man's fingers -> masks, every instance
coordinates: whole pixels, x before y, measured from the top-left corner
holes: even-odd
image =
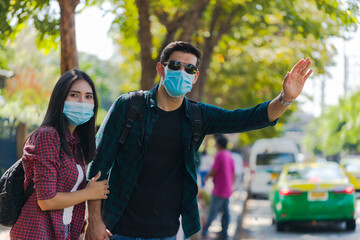
[[[106,236],[105,234],[104,239],[109,240],[111,239],[109,237],[114,235],[107,229],[106,230]]]
[[[312,63],[313,62],[309,61],[307,63],[301,72],[301,75],[305,75],[309,69]]]
[[[305,76],[304,79],[304,81],[308,80],[306,79],[309,78],[310,74],[311,75],[313,71],[311,68]]]
[[[295,72],[295,73],[299,71],[300,67],[302,66],[305,61],[304,59],[301,59],[293,68],[291,71],[291,73]]]
[[[107,229],[106,229],[108,236],[113,236],[113,234]]]
[[[284,78],[283,82],[286,83],[287,82],[289,78],[289,74],[291,73],[287,72]]]

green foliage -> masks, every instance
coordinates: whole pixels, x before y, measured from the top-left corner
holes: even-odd
[[[8,69],[8,65],[9,61],[13,59],[13,53],[10,49],[5,47],[6,46],[0,45],[0,69]]]
[[[96,57],[96,56],[84,53],[79,53],[79,65],[80,70],[84,71],[91,77],[95,84],[99,101],[99,108],[97,119],[97,124],[101,124],[105,117],[107,112],[114,101],[120,94],[124,93],[122,86],[124,86],[124,74],[119,70],[118,63],[112,59],[104,61]]]
[[[34,47],[37,37],[37,33],[34,27],[30,26],[21,31],[17,37],[8,47],[4,57],[7,61],[6,63],[11,70],[15,72],[15,76],[8,80],[8,84],[6,89],[2,90],[1,94],[5,97],[6,102],[5,106],[0,108],[0,117],[11,119],[16,126],[19,121],[26,122],[29,127],[41,124],[48,104],[53,87],[60,76],[59,67],[59,63],[60,55],[58,51],[51,51],[47,54]],[[80,69],[88,73],[94,81],[99,95],[101,109],[98,112],[97,123],[101,124],[107,112],[114,99],[119,95],[122,76],[118,69],[116,61],[112,60],[104,61],[100,60],[96,56],[80,53],[79,56]]]
[[[33,23],[39,32],[38,39],[38,45],[47,50],[56,49],[59,42],[59,12],[56,10],[51,8],[51,4],[55,5],[58,1],[48,0],[27,1],[25,0],[16,1],[10,0],[0,0],[0,42],[6,43],[8,39],[14,40],[17,35],[27,26],[29,22]]]
[[[9,101],[1,108],[0,109],[0,114],[1,118],[7,119],[11,122],[15,122],[15,123],[20,121],[25,123],[29,126],[34,125],[40,125],[45,115],[45,108],[39,108],[39,106],[35,105],[24,105],[23,101],[21,99]]]
[[[328,107],[321,116],[308,126],[306,135],[304,140],[305,146],[309,151],[316,152],[321,152],[325,155],[334,155],[343,151],[349,154],[360,154],[360,114],[359,116],[360,108],[360,92],[356,92],[356,93],[348,97],[340,99],[339,104],[335,106]]]

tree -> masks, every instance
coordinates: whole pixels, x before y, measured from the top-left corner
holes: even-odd
[[[26,26],[28,22],[33,22],[36,28],[39,32],[38,45],[47,50],[57,47],[60,35],[61,47],[61,73],[63,73],[70,69],[78,67],[78,59],[76,43],[75,26],[75,10],[80,1],[81,0],[42,0],[30,1],[22,0],[16,1],[4,0],[0,0],[0,40],[5,43],[9,38],[14,39],[21,30]],[[55,2],[57,2],[60,8],[60,13],[56,12],[53,8]]]
[[[254,38],[266,37],[270,38],[288,34],[294,34],[298,43],[302,43],[302,39],[313,38],[313,42],[321,42],[325,47],[325,40],[330,36],[341,35],[342,31],[348,30],[357,23],[358,7],[357,2],[349,1],[345,4],[340,1],[318,0],[309,0],[300,2],[294,1],[290,4],[286,1],[269,1],[265,0],[259,1],[234,0],[230,1],[220,0],[215,1],[205,0],[184,1],[180,0],[168,1],[163,0],[157,1],[146,0],[126,1],[113,0],[113,13],[119,13],[118,9],[123,8],[126,12],[122,12],[114,22],[118,27],[119,36],[117,40],[121,47],[122,56],[141,59],[141,89],[148,89],[154,86],[156,77],[155,66],[159,59],[162,49],[170,42],[176,40],[192,41],[200,47],[203,53],[202,62],[200,66],[200,78],[189,96],[195,100],[200,100],[208,79],[208,73],[215,51],[220,47],[224,39],[229,37],[239,43],[251,44]],[[323,71],[322,65],[328,64],[321,60],[317,62],[317,67]],[[269,34],[263,30],[277,28]],[[221,57],[226,59],[226,54]]]
[[[360,92],[355,92],[352,96],[340,99],[339,104],[336,106],[327,107],[323,114],[307,127],[307,134],[305,138],[305,145],[308,150],[312,152],[321,151],[325,156],[330,155],[334,155],[343,152],[350,154],[360,154],[360,126],[359,122],[360,102]]]

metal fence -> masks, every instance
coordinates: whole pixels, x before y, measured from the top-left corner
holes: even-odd
[[[14,163],[17,159],[17,127],[18,123],[15,119],[13,120],[8,119],[0,118],[0,173],[2,173]]]

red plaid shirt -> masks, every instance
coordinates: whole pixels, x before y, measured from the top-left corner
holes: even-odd
[[[26,202],[16,223],[10,231],[10,239],[64,240],[65,235],[63,220],[63,209],[59,210],[42,211],[36,201],[53,198],[57,192],[70,192],[76,183],[79,174],[76,163],[82,166],[85,175],[85,168],[81,153],[79,144],[80,140],[76,134],[72,135],[67,131],[66,136],[66,140],[70,149],[74,149],[75,158],[67,155],[60,147],[60,140],[58,132],[53,127],[42,127],[35,132],[27,141],[24,147],[23,162],[25,173],[25,181],[24,185],[25,189],[33,178],[35,190]],[[85,207],[85,203],[81,203],[74,206],[69,236],[66,240],[78,240],[84,223]],[[78,190],[83,189],[86,184],[85,178],[79,186]]]

